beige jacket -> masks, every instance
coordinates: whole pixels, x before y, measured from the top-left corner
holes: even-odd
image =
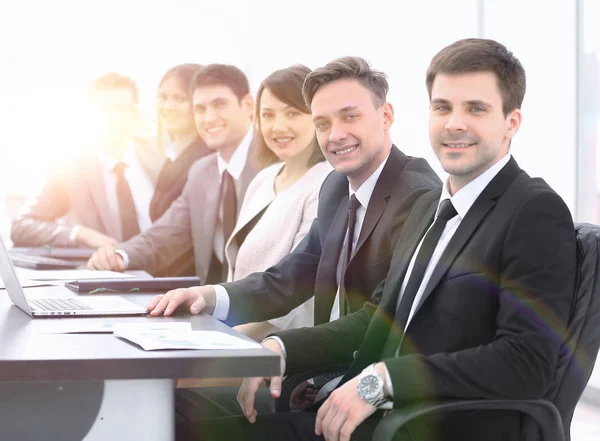
[[[275,194],[274,187],[275,179],[283,166],[283,162],[273,165],[261,171],[250,184],[243,202],[236,226],[226,246],[225,252],[230,267],[228,281],[239,280],[254,272],[262,271],[275,264],[282,258],[291,252],[307,233],[316,215],[319,191],[322,183],[332,169],[329,163],[324,161],[313,166],[297,181],[285,191]],[[286,316],[268,321],[279,329],[289,329],[313,325],[313,298],[289,312]],[[244,238],[242,245],[238,246],[240,235],[251,222],[256,223]],[[255,218],[262,212],[263,213],[257,223]]]

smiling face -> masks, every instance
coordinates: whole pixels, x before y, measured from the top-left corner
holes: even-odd
[[[350,183],[355,190],[373,173],[386,158],[391,148],[391,142],[389,138],[389,129],[393,122],[393,109],[389,103],[376,106],[371,92],[359,82],[351,79],[340,79],[325,85],[318,89],[310,103],[319,144],[326,158],[337,171],[348,176]]]
[[[253,113],[253,98],[248,94],[240,100],[230,88],[224,85],[209,85],[196,88],[193,93],[193,103],[195,123],[199,134],[203,139],[208,147],[228,156],[233,152],[245,137],[250,127]]]
[[[503,101],[499,90],[496,74],[485,71],[449,75],[440,73],[436,76],[432,86],[430,107],[429,130],[431,144],[445,171],[449,173],[450,189],[453,194],[491,167],[508,153],[510,142],[519,129],[521,118],[520,109],[514,109],[506,117],[503,112]]]
[[[195,129],[191,100],[186,91],[182,86],[180,81],[175,76],[171,76],[161,84],[158,91],[157,100],[158,114],[163,128],[170,134],[185,134]]]
[[[260,106],[259,113],[261,133],[268,148],[276,154],[279,159],[285,162],[302,157],[308,159],[312,153],[313,141],[315,133],[311,115],[303,112],[285,103],[276,97],[269,89],[265,88],[260,97]]]

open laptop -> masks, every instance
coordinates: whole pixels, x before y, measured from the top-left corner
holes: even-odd
[[[2,238],[0,236],[0,276],[5,285],[6,290],[12,302],[20,309],[32,317],[62,317],[95,316],[143,315],[147,313],[146,309],[118,296],[111,296],[77,297],[42,297],[28,298],[19,280],[6,247]],[[51,286],[43,289],[55,291],[72,293],[66,287]],[[37,290],[41,288],[30,288]]]

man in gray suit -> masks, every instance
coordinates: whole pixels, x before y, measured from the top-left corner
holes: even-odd
[[[41,191],[27,202],[12,225],[11,237],[15,246],[38,246],[49,245],[61,247],[71,247],[78,246],[95,248],[125,240],[150,226],[149,204],[154,192],[154,185],[164,158],[156,148],[131,135],[138,115],[138,98],[137,87],[131,79],[116,73],[109,73],[94,80],[89,87],[90,106],[94,113],[94,127],[85,143],[86,148],[78,152],[76,157],[62,162],[50,170],[46,184]]]
[[[238,68],[228,65],[213,64],[205,67],[195,77],[191,86],[196,125],[200,135],[209,147],[217,152],[197,161],[189,171],[188,180],[180,197],[174,201],[169,209],[148,231],[116,246],[107,246],[98,250],[87,263],[90,269],[104,269],[120,271],[127,269],[143,269],[152,274],[161,274],[193,249],[196,273],[203,283],[212,283],[224,280],[227,268],[224,258],[224,246],[232,230],[247,187],[258,171],[248,160],[251,148],[254,104],[247,78]]]

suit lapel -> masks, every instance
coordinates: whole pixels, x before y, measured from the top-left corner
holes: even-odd
[[[341,198],[339,205],[325,239],[319,267],[318,266],[315,282],[315,293],[319,299],[320,306],[315,308],[315,324],[328,323],[336,291],[336,276],[343,240],[339,240],[346,234],[347,224],[348,194],[346,190],[346,196]]]
[[[415,310],[415,316],[423,304],[432,293],[444,276],[468,241],[472,238],[476,230],[491,209],[495,206],[497,198],[502,195],[513,181],[516,175],[520,170],[515,160],[511,158],[507,164],[494,178],[483,191],[475,201],[473,205],[469,210],[451,239],[439,260],[423,293]]]
[[[392,267],[399,269],[394,273],[394,277],[389,281],[391,285],[395,289],[394,295],[388,296],[385,300],[391,303],[386,307],[386,311],[390,311],[393,315],[395,312],[398,296],[409,265],[418,245],[433,222],[434,217],[439,199],[439,192],[436,192],[436,197],[427,210],[422,218],[423,219],[418,225],[414,235],[406,238],[406,244],[401,247],[405,251],[401,253],[397,263]],[[386,281],[386,286],[388,285],[388,281]]]
[[[352,258],[358,253],[375,228],[386,208],[393,188],[393,184],[396,179],[398,174],[401,173],[408,159],[397,147],[393,146],[386,164],[383,169],[375,186],[369,202],[359,236],[358,242],[353,252]]]
[[[206,239],[205,243],[212,245],[214,242],[214,235],[217,219],[219,207],[219,200],[220,186],[217,161],[217,157],[215,154],[213,163],[206,180],[207,186],[207,191],[205,191],[204,218],[204,231],[203,233]],[[211,188],[208,183],[212,183],[213,182],[217,184]],[[212,256],[211,252],[206,254]]]
[[[249,193],[248,206],[238,219],[237,223],[233,232],[232,237],[247,225],[252,219],[266,208],[275,198],[275,194],[272,188],[271,189],[263,187],[258,189],[258,191],[250,195]],[[274,183],[269,179],[268,185]]]
[[[457,230],[448,244],[436,266],[419,301],[414,314],[416,314],[424,302],[431,294],[434,289],[451,266],[459,253],[468,241],[491,208],[495,205],[495,202],[488,199],[478,199],[466,216],[461,222]]]
[[[257,147],[253,142],[248,151],[247,158],[244,167],[240,176],[236,183],[237,207],[237,212],[238,216],[245,196],[246,191],[250,183],[254,178],[260,169],[253,164],[252,158],[254,155],[254,151]]]
[[[244,201],[249,203],[242,213],[241,211],[231,236],[227,242],[225,249],[230,267],[233,271],[238,251],[241,240],[238,246],[238,236],[241,231],[253,221],[255,217],[263,212],[275,198],[275,194],[272,186],[275,180],[268,179],[256,192],[247,195],[250,197]],[[271,188],[268,187],[270,184]]]
[[[165,164],[167,159],[162,151],[161,152],[155,142],[151,142],[147,140],[137,137],[132,138],[134,152],[144,171],[154,185],[156,185],[159,175]]]
[[[120,219],[116,217],[109,206],[106,191],[106,184],[103,174],[102,165],[97,158],[89,161],[85,175],[86,183],[88,186],[101,221],[107,235],[120,241],[122,240]]]

